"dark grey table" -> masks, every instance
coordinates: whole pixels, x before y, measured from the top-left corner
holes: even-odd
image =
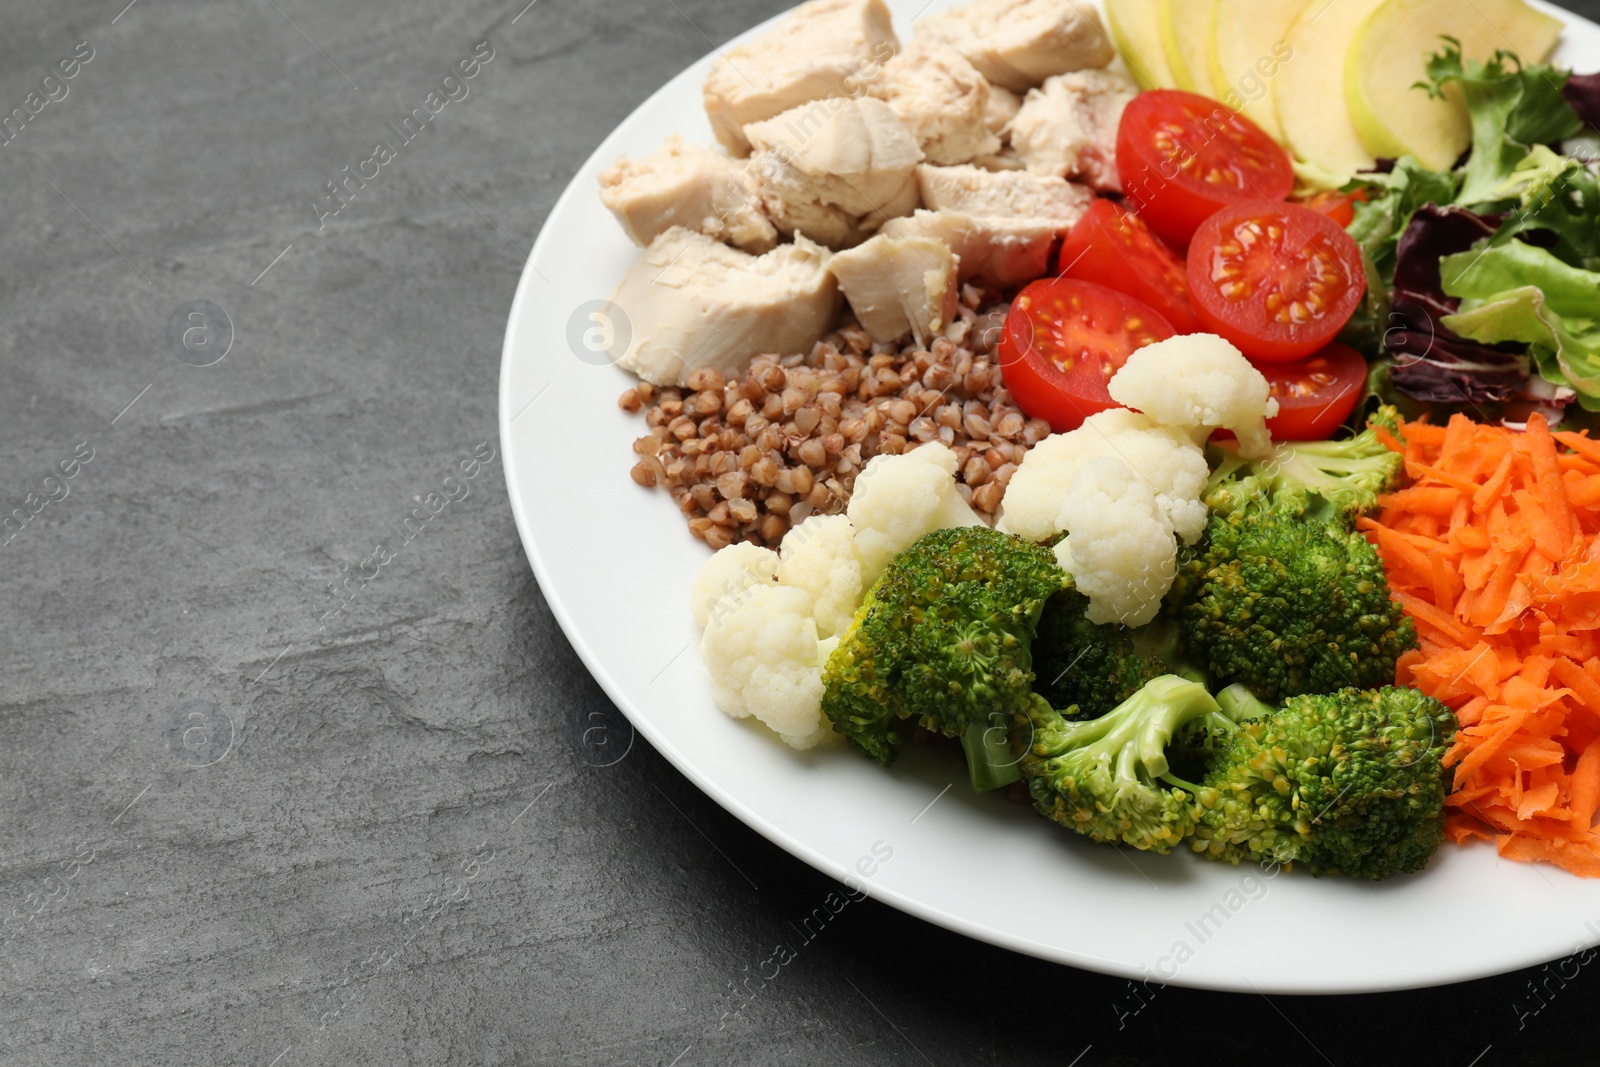
[[[502,327],[528,249],[556,195],[598,140],[659,84],[711,47],[782,8],[787,0],[375,0],[133,0],[6,0],[0,26],[0,263],[0,513],[17,515],[0,534],[4,624],[0,718],[0,1059],[15,1064],[556,1064],[1172,1062],[1376,1063],[1385,1047],[1420,1062],[1463,1066],[1582,1059],[1597,977],[1573,963],[1449,989],[1342,1001],[1135,990],[1128,983],[1023,958],[951,935],[871,901],[848,908],[775,977],[764,961],[833,884],[735,821],[632,735],[554,625],[520,549],[495,456],[497,376]],[[404,537],[405,518],[437,492],[444,506]],[[1317,969],[1317,945],[1287,939],[1281,949]],[[1073,907],[1018,887],[1018,907]],[[437,114],[401,127],[436,92]]]

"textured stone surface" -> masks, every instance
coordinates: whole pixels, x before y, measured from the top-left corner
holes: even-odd
[[[1590,1044],[1568,1020],[1600,989],[1587,970],[1568,983],[1536,971],[1442,991],[1340,1001],[1254,998],[1165,990],[1140,1011],[1126,983],[1033,961],[961,939],[871,902],[851,905],[770,982],[757,977],[774,944],[830,892],[832,883],[741,826],[639,741],[589,678],[550,617],[519,547],[496,460],[407,544],[395,527],[495,432],[500,335],[526,249],[571,173],[608,128],[705,49],[780,9],[774,0],[542,0],[532,5],[482,0],[135,0],[9,0],[0,23],[0,114],[21,106],[51,65],[88,40],[94,57],[0,154],[0,512],[36,493],[58,496],[0,549],[7,623],[0,649],[0,1062],[11,1064],[565,1063],[572,1064],[1072,1062],[1221,1061],[1370,1064],[1380,1043],[1432,1064],[1542,1063]],[[322,227],[312,204],[485,39],[495,57],[399,156]],[[226,311],[235,335],[225,359],[207,367],[200,333],[186,363],[166,334],[175,308],[202,299]],[[385,537],[401,548],[351,600],[329,591]],[[43,480],[89,450],[70,481]],[[1531,980],[1555,1010],[1532,1015]],[[1315,945],[1285,944],[1315,969]]]

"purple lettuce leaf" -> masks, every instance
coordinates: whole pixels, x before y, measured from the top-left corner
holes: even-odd
[[[1450,301],[1443,291],[1440,267],[1443,257],[1469,250],[1480,240],[1492,237],[1502,221],[1498,216],[1480,216],[1464,208],[1425,204],[1416,211],[1398,244],[1394,286],[1399,291],[1428,296],[1439,301]],[[1453,301],[1448,314],[1457,310]]]
[[[1459,310],[1459,300],[1444,294],[1440,272],[1442,257],[1472,250],[1474,245],[1496,233],[1500,219],[1480,216],[1461,208],[1427,204],[1418,209],[1398,244],[1393,298],[1385,346],[1394,358],[1392,382],[1402,393],[1426,404],[1497,403],[1512,399],[1524,388],[1531,368],[1522,345],[1486,345],[1461,338],[1440,324],[1440,319]]]
[[[1588,74],[1575,74],[1570,77],[1563,89],[1563,95],[1584,123],[1593,131],[1600,132],[1600,72]]]

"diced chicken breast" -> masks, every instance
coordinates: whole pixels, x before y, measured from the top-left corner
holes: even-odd
[[[777,244],[777,230],[763,212],[755,182],[747,180],[748,162],[732,160],[720,153],[682,140],[674,134],[654,155],[636,161],[623,157],[600,175],[601,200],[615,215],[631,239],[644,247],[673,226],[685,227],[757,255],[769,251]]]
[[[930,161],[941,164],[959,164],[998,151],[1001,142],[989,124],[991,90],[989,84],[959,52],[940,42],[918,37],[885,65],[882,77],[872,83],[869,92],[887,103],[908,129]]]
[[[1027,170],[1024,162],[1008,144],[996,154],[981,156],[973,160],[973,165],[989,171],[1016,171]]]
[[[1002,135],[1006,127],[1015,116],[1021,107],[1022,99],[1020,95],[1000,86],[991,85],[985,116],[985,123],[989,130],[998,136]]]
[[[917,34],[941,40],[960,51],[991,84],[1022,94],[1053,75],[1090,68],[1104,68],[1116,55],[1096,9],[1085,0],[974,0],[966,5],[917,20]]]
[[[987,170],[997,171],[1025,169],[1025,163],[1009,145],[1009,124],[1020,109],[1022,102],[1021,96],[999,86],[990,85],[990,104],[986,112],[986,124],[998,137],[1000,146],[996,151],[975,156],[971,163]]]
[[[881,201],[877,209],[858,214],[828,201],[827,185],[805,174],[773,153],[760,153],[752,159],[752,173],[759,175],[757,186],[763,210],[785,236],[803,235],[834,250],[850,248],[862,242],[890,218],[909,214],[921,203],[915,174],[908,176],[900,188]]]
[[[855,248],[832,257],[828,264],[857,319],[875,343],[895,343],[912,334],[919,345],[926,345],[956,318],[958,291],[957,259],[945,242],[927,237],[898,238],[880,234]]]
[[[880,100],[869,98],[819,100],[745,127],[746,136],[756,150],[774,153],[817,184],[825,201],[857,214],[871,213],[899,192],[924,157],[914,137],[890,107]]]
[[[976,279],[1006,287],[1046,275],[1055,239],[1071,229],[1088,209],[1094,194],[1083,186],[1059,178],[1038,176],[1024,171],[989,171],[973,165],[942,167],[923,165],[916,169],[921,198],[930,210],[917,210],[910,218],[890,220],[880,232],[893,237],[931,237],[945,241],[959,258],[960,280]]]
[[[821,200],[812,181],[773,153],[758,153],[752,160],[752,173],[758,176],[757,187],[764,213],[773,220],[780,232],[787,237],[802,235],[831,249],[849,248],[863,241],[873,229],[861,217]]]
[[[969,215],[1036,220],[1049,223],[1063,232],[1071,229],[1088,209],[1095,195],[1086,187],[1058,177],[1046,177],[1023,171],[996,172],[969,165],[949,167],[923,165],[916,168],[922,202],[927,208],[937,211],[950,210]]]
[[[1122,188],[1115,161],[1117,132],[1124,109],[1138,92],[1136,84],[1124,74],[1095,70],[1087,70],[1051,77],[1038,89],[1030,91],[1008,129],[1010,144],[1029,170],[1035,174],[1074,177],[1102,191],[1121,193]]]
[[[657,385],[682,385],[696,368],[713,367],[730,379],[741,375],[755,355],[767,353],[786,355],[808,352],[832,327],[839,305],[837,282],[827,268],[830,253],[803,237],[759,257],[733,249],[703,234],[679,227],[658,235],[627,274],[610,302],[613,328],[624,322],[632,335],[618,365]]]
[[[774,29],[746,45],[725,50],[714,63],[703,87],[704,106],[718,140],[735,156],[747,155],[750,147],[742,127],[778,115],[801,104],[830,97],[846,98],[857,96],[899,48],[890,15],[882,0],[811,0],[794,9]]]
[[[1051,252],[1061,229],[1049,220],[990,216],[978,217],[955,211],[918,210],[910,216],[891,220],[882,227],[881,235],[896,238],[931,238],[944,242],[958,258],[958,277],[963,281],[974,279],[1004,287],[1037,279],[1048,272]]]
[[[888,219],[910,213],[919,203],[914,169],[923,156],[915,140],[887,104],[871,97],[857,100],[830,99],[805,105],[745,129],[756,154],[751,167],[766,213],[785,233],[801,233],[836,249],[857,243]]]

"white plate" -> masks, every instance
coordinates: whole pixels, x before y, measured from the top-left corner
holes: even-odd
[[[526,551],[552,611],[593,676],[644,736],[694,783],[758,832],[818,869],[841,879],[849,874],[879,900],[963,934],[1038,957],[1121,976],[1225,990],[1309,993],[1376,991],[1454,982],[1535,964],[1600,941],[1600,888],[1553,868],[1499,861],[1492,846],[1444,847],[1424,873],[1377,884],[1259,871],[1091,845],[1017,805],[971,794],[960,765],[932,752],[911,753],[889,772],[839,744],[797,754],[760,727],[728,719],[714,708],[687,606],[689,584],[708,551],[691,537],[667,493],[638,489],[629,478],[632,442],[644,426],[614,403],[631,379],[617,368],[582,361],[567,336],[588,327],[583,305],[606,300],[638,253],[597,199],[597,174],[620,154],[647,155],[669,132],[712,144],[698,92],[711,56],[664,85],[605,140],[557,202],[535,245],[511,309],[503,355],[499,420],[510,496]],[[1585,70],[1600,66],[1600,27],[1540,3],[1570,22],[1557,61]],[[890,0],[903,38],[923,2]],[[875,847],[893,858],[852,874]]]

